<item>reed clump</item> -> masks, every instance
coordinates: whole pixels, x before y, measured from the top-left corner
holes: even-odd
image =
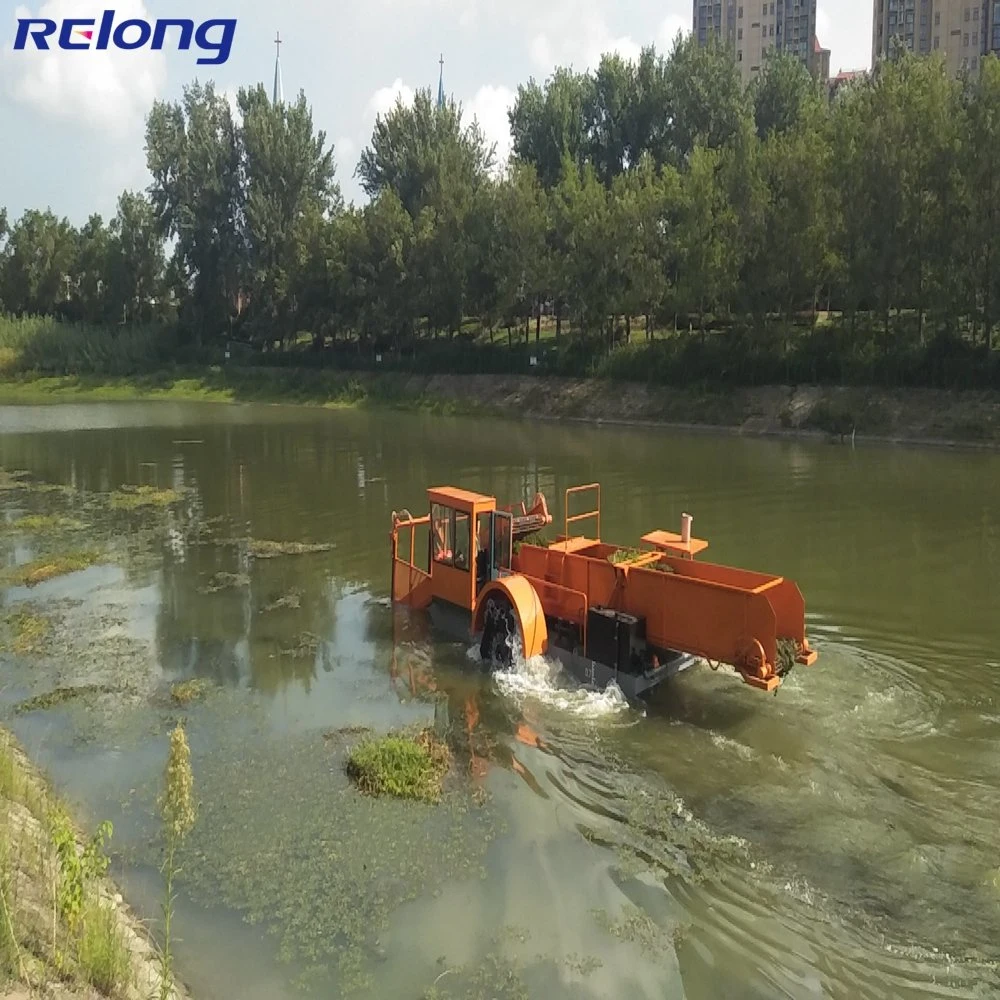
[[[160,1000],[169,1000],[174,991],[173,978],[172,928],[175,899],[173,885],[179,870],[176,864],[176,852],[192,829],[196,820],[196,808],[194,798],[194,782],[188,743],[183,726],[179,722],[171,735],[164,780],[164,787],[160,801],[160,812],[166,843],[166,856],[162,870],[165,882],[165,895],[163,907],[163,944],[160,957]]]

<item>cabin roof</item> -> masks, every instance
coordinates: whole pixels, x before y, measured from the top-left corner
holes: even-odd
[[[474,506],[495,506],[495,497],[477,493],[454,487],[443,486],[428,488],[428,495],[431,503],[439,503],[464,508],[470,508]]]

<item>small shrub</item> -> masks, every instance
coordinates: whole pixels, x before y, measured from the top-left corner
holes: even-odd
[[[105,874],[108,864],[108,859],[104,852],[104,842],[112,833],[112,825],[108,822],[102,823],[89,843],[80,852],[71,826],[65,815],[57,811],[52,816],[51,836],[58,863],[57,900],[60,913],[72,932],[78,929],[84,909],[88,890],[91,884]]]

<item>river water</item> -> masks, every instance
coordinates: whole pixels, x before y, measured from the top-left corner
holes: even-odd
[[[110,553],[96,567],[36,587],[0,589],[0,613],[25,606],[62,615],[61,643],[40,658],[0,652],[6,721],[88,821],[113,820],[114,872],[140,915],[156,920],[161,894],[155,809],[170,727],[185,718],[200,806],[180,876],[178,970],[197,998],[386,997],[884,998],[1000,997],[1000,456],[432,417],[402,413],[160,403],[0,408],[0,466],[69,488],[42,499],[94,511],[82,498],[140,482],[183,490],[183,501],[159,515],[93,520],[89,533]],[[428,485],[457,484],[513,501],[544,491],[558,520],[567,486],[602,482],[602,536],[625,544],[690,512],[711,560],[786,575],[802,588],[817,665],[797,668],[774,697],[744,686],[733,673],[699,665],[637,707],[613,692],[585,692],[548,663],[521,664],[506,676],[483,677],[470,643],[445,641],[388,603],[388,529],[392,509],[425,510]],[[387,728],[420,721],[452,733],[457,773],[438,807],[362,798],[342,774],[355,727]],[[17,700],[107,669],[111,659],[134,693],[14,714]],[[9,528],[0,538],[1,562],[20,563],[46,544]],[[182,710],[166,694],[171,684],[194,676],[211,682],[206,698]],[[251,540],[320,543],[326,550],[264,559]],[[0,522],[32,508],[35,494],[0,491]]]

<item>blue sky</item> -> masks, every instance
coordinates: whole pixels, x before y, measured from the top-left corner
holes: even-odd
[[[347,200],[364,200],[353,174],[358,155],[370,137],[375,115],[419,87],[437,87],[438,57],[444,53],[445,91],[461,102],[505,153],[509,141],[506,114],[518,84],[533,76],[543,80],[555,65],[594,66],[603,51],[616,50],[631,57],[650,41],[665,49],[678,30],[690,30],[691,0],[368,0],[354,5],[298,0],[265,3],[257,0],[118,0],[117,4],[78,0],[29,0],[26,5],[0,0],[0,201],[14,218],[27,207],[48,207],[79,225],[94,210],[109,218],[121,190],[144,188],[148,182],[143,147],[143,118],[155,98],[179,98],[183,85],[197,76],[234,95],[239,86],[261,82],[271,88],[275,32],[280,30],[283,79],[286,98],[304,90],[313,107],[315,123],[334,145],[338,179]],[[116,22],[131,17],[236,18],[238,23],[231,58],[221,66],[196,66],[197,52],[89,51],[13,52],[17,16],[98,17],[105,8],[116,10]],[[872,0],[819,0],[819,40],[832,50],[831,70],[865,68],[870,60]]]

